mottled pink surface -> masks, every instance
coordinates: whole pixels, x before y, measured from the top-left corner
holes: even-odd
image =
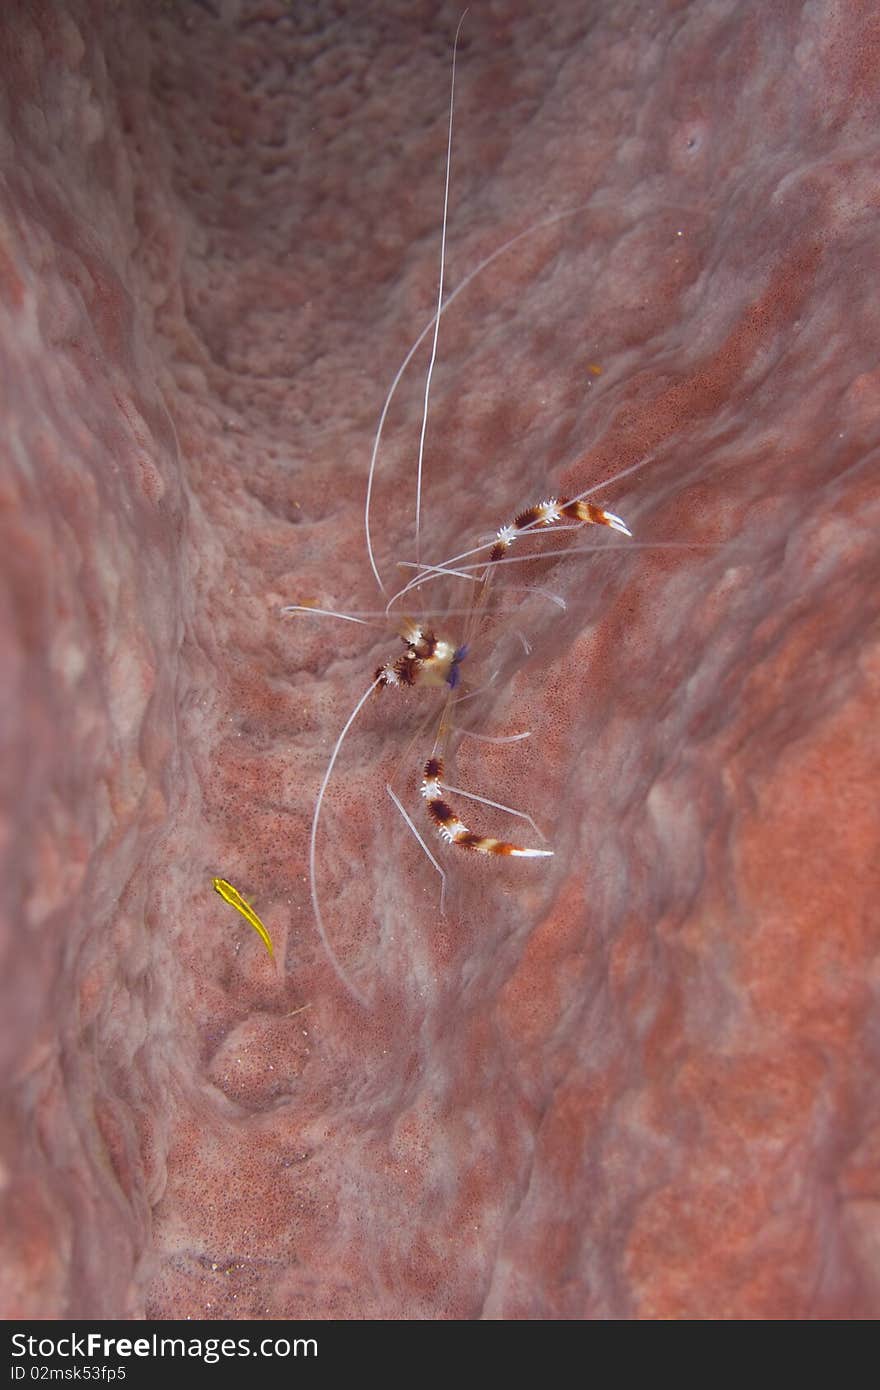
[[[321,946],[308,893],[311,808],[335,737],[394,635],[278,611],[297,599],[358,611],[378,605],[361,533],[366,468],[383,393],[434,301],[451,41],[457,6],[240,3],[117,6],[44,2],[2,7],[0,386],[2,393],[2,867],[0,1309],[4,1316],[812,1317],[880,1314],[879,626],[880,24],[872,3],[715,3],[476,4],[466,22],[460,57],[448,272],[450,289],[516,232],[573,208],[495,259],[444,316],[428,440],[423,554],[445,559],[555,488],[575,491],[644,460],[599,497],[628,519],[637,540],[581,535],[605,550],[505,572],[565,597],[567,609],[514,589],[469,660],[471,682],[500,673],[468,715],[484,736],[533,731],[521,743],[462,743],[456,782],[535,816],[557,851],[553,861],[484,863],[430,843],[449,868],[449,915],[437,916],[437,878],[383,791],[390,778],[420,823],[417,771],[431,744],[425,696],[376,695],[352,730],[329,790],[317,857],[327,936],[368,1007],[347,994]],[[389,583],[413,554],[412,486],[423,378],[412,373],[391,410],[376,485],[377,552]],[[256,904],[277,943],[277,972],[253,931],[210,888],[220,873]],[[516,836],[516,821],[461,803],[477,828]]]

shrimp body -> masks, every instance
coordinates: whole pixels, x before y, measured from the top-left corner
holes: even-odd
[[[400,624],[399,633],[406,647],[405,652],[397,659],[385,663],[376,670],[375,678],[379,686],[417,686],[455,689],[459,682],[459,667],[467,652],[467,646],[457,647],[444,637],[440,637],[411,619],[407,618]]]
[[[219,877],[213,877],[212,885],[217,893],[240,913],[256,932],[263,942],[270,955],[274,958],[274,948],[270,934],[255,911],[232,884]]]

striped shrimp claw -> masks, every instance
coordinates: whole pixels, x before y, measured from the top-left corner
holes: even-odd
[[[476,833],[467,827],[444,798],[442,780],[444,767],[442,759],[433,755],[425,764],[421,786],[421,793],[426,803],[427,812],[444,842],[482,854],[530,858],[552,857],[554,851],[520,846]]]
[[[518,537],[539,527],[547,527],[566,523],[603,525],[628,537],[633,535],[621,517],[589,501],[559,497],[545,500],[521,512],[509,523],[497,531],[494,544],[490,554],[490,561],[497,561],[503,557]]]

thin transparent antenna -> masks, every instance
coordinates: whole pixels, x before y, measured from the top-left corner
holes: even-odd
[[[379,622],[373,623],[369,620],[356,615],[316,607],[312,605],[298,605],[294,604],[283,607],[279,610],[281,615],[285,615],[299,612],[335,618],[341,620],[364,625],[373,625],[380,626]],[[377,619],[381,618],[383,614],[377,613]]]

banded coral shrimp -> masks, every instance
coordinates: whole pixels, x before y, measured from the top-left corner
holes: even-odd
[[[531,731],[492,732],[489,715],[495,693],[532,652],[532,634],[545,623],[540,610],[566,610],[563,596],[526,573],[540,566],[550,570],[562,551],[600,549],[560,533],[582,531],[586,526],[630,536],[626,522],[598,499],[602,480],[570,495],[523,496],[513,518],[495,512],[493,531],[480,534],[466,514],[458,529],[440,527],[449,539],[432,544],[433,564],[422,559],[422,455],[429,416],[431,373],[444,316],[462,292],[513,249],[577,215],[579,209],[566,209],[532,222],[478,263],[449,293],[444,284],[453,107],[450,103],[440,262],[439,314],[435,313],[403,361],[383,406],[366,481],[365,552],[379,591],[379,608],[347,612],[314,600],[287,605],[283,612],[378,627],[385,633],[383,654],[335,737],[314,804],[309,849],[310,897],[324,949],[344,987],[362,1003],[368,1002],[334,945],[333,931],[322,906],[322,884],[335,867],[322,842],[325,802],[336,778],[352,778],[339,763],[351,733],[380,702],[409,701],[406,715],[397,704],[394,717],[411,724],[416,705],[416,728],[403,759],[410,779],[404,796],[389,782],[375,785],[373,814],[397,810],[413,838],[402,852],[420,855],[429,879],[439,875],[434,910],[442,912],[450,855],[460,856],[463,849],[494,857],[536,859],[553,855],[527,808],[456,783],[454,765],[457,746],[464,739],[498,747],[519,744]],[[410,558],[396,563],[407,568],[395,586],[379,572],[371,513],[383,429],[395,390],[420,344],[431,347],[421,418],[421,440],[410,493],[415,495]],[[644,466],[640,458],[617,470],[607,481],[608,488]],[[497,826],[499,817],[514,817],[527,838]],[[519,610],[515,626],[507,621],[513,595]],[[498,578],[509,564],[517,578]],[[432,701],[423,719],[425,694]]]

